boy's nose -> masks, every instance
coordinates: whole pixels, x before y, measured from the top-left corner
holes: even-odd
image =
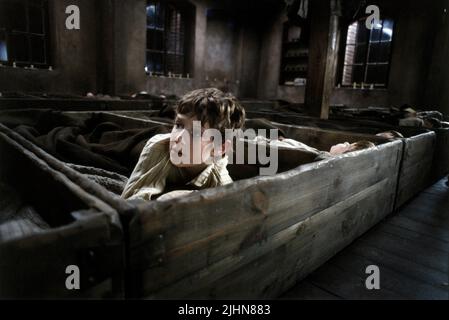
[[[186,129],[181,129],[183,130],[177,130],[173,132],[172,131],[172,135],[171,139],[173,142],[180,143],[182,141],[182,137],[185,130]]]

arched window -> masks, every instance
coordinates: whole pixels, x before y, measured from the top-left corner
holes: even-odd
[[[187,71],[188,39],[185,34],[189,30],[188,25],[191,14],[188,4],[181,4],[177,2],[159,1],[150,0],[147,3],[146,11],[147,15],[147,34],[146,57],[146,71],[155,75],[186,75]]]
[[[382,20],[371,29],[367,28],[365,24],[366,20],[362,19],[349,25],[347,33],[345,50],[341,82],[343,86],[350,86],[354,83],[363,83],[377,87],[386,87],[388,83],[388,79],[394,26],[393,20],[389,19]]]

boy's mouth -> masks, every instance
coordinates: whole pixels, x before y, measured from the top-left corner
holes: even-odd
[[[182,154],[182,149],[180,149],[175,145],[171,147],[170,153],[173,155],[177,155],[178,157],[182,157],[183,153]],[[178,149],[180,150],[177,150]]]

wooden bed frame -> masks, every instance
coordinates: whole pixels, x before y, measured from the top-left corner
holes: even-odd
[[[123,275],[127,297],[142,298],[273,298],[282,293],[321,265],[393,211],[404,144],[402,140],[386,141],[378,138],[378,147],[343,155],[328,160],[305,164],[270,177],[258,177],[236,181],[230,185],[202,191],[170,201],[126,201],[108,192],[19,135],[2,126],[8,137],[91,196],[98,199],[118,212],[123,227],[126,269]],[[367,135],[291,126],[285,130],[302,138],[305,143],[315,142],[318,136],[329,145],[343,140],[358,141]],[[146,121],[104,113],[103,118],[130,126],[145,125]],[[69,113],[77,117],[81,114]]]
[[[449,168],[449,132],[442,128],[440,133],[429,130],[406,127],[395,127],[370,121],[356,121],[349,119],[344,121],[334,120],[322,120],[317,118],[277,114],[265,112],[254,112],[249,112],[249,116],[255,118],[259,118],[263,117],[280,123],[335,130],[341,130],[374,135],[383,131],[394,130],[403,134],[404,150],[399,177],[396,203],[395,208],[397,209],[427,187],[434,181],[442,178],[445,172],[443,159],[447,159]]]
[[[47,163],[46,158],[38,155],[21,142],[26,141],[7,128],[0,124],[0,180],[13,188],[30,205],[38,211],[49,225],[49,229],[24,228],[20,221],[10,222],[8,228],[2,228],[0,232],[0,299],[25,298],[96,298],[100,297],[119,298],[124,296],[123,274],[125,265],[123,233],[117,211],[110,205],[89,193],[76,182],[70,179]],[[68,290],[65,285],[66,279],[69,275],[64,272],[69,265],[75,265],[80,268],[82,275],[80,283],[80,290]]]

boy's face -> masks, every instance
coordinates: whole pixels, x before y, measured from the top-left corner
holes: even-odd
[[[203,124],[200,130],[194,130],[194,121],[199,121],[194,117],[190,117],[180,114],[176,114],[175,123],[171,133],[170,142],[170,159],[173,164],[178,167],[191,167],[200,165],[206,162],[212,154],[211,141],[202,138],[204,130],[208,128],[207,124]]]

